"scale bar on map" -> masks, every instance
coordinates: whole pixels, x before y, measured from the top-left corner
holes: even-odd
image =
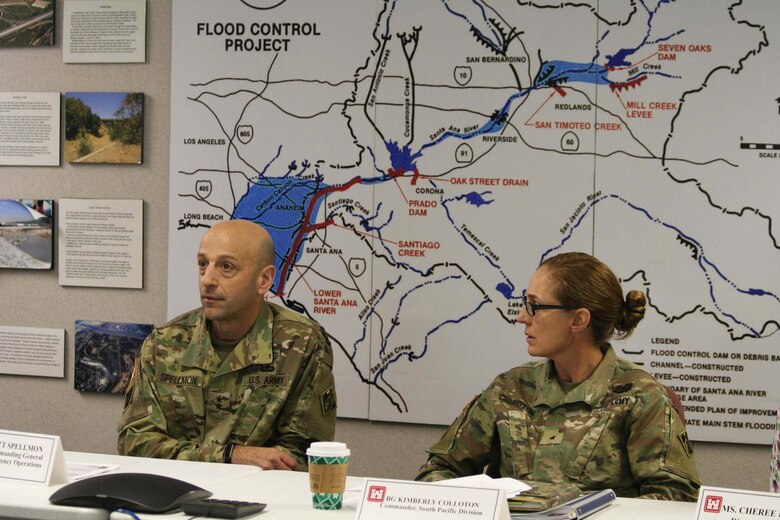
[[[780,150],[780,144],[755,143],[744,143],[740,143],[740,149],[763,150]]]

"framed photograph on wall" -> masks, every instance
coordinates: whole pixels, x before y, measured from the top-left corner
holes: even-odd
[[[112,322],[76,320],[75,325],[75,373],[74,384],[76,391],[89,392],[123,393],[127,387],[131,378],[135,359],[145,338],[151,333],[153,326],[148,324],[139,324]]]
[[[123,92],[68,92],[65,96],[65,161],[72,163],[94,163],[141,164],[143,155],[144,94]]]
[[[53,201],[46,199],[26,200],[0,199],[0,268],[33,269],[50,269],[53,264]]]
[[[2,15],[0,17],[0,47],[25,47],[48,46],[54,45],[55,27],[55,10],[56,4],[55,0],[37,0],[33,1],[3,2]]]

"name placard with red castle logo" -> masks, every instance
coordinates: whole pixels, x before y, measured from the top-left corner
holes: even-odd
[[[751,520],[774,519],[780,518],[780,494],[767,493],[747,490],[707,487],[700,488],[699,500],[697,506],[696,520]]]
[[[362,498],[357,511],[356,520],[399,520],[403,519],[452,520],[464,518],[479,518],[487,520],[510,520],[506,498],[503,490],[444,485],[419,482],[378,479],[367,479]]]

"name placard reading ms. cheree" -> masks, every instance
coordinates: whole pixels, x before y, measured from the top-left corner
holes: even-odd
[[[780,494],[734,489],[709,487],[703,486],[700,490],[695,520],[759,520],[780,519]]]
[[[356,520],[458,520],[464,518],[478,518],[484,520],[509,520],[510,516],[505,495],[503,490],[442,485],[435,485],[428,483],[380,479],[368,479],[357,511]]]
[[[59,436],[0,430],[0,480],[5,480],[47,485],[56,483],[67,482],[67,475],[64,460],[64,456]]]

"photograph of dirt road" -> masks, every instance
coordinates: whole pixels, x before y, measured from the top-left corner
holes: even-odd
[[[0,0],[0,47],[50,46],[54,44],[54,33],[55,27],[54,20],[55,0]]]
[[[53,245],[52,227],[53,215],[53,200],[26,200],[0,199],[0,268],[35,269],[48,269],[52,267]]]
[[[144,97],[143,93],[97,92],[68,92],[65,96],[65,160],[72,163],[105,163],[138,164],[142,163],[143,125],[143,113]]]

